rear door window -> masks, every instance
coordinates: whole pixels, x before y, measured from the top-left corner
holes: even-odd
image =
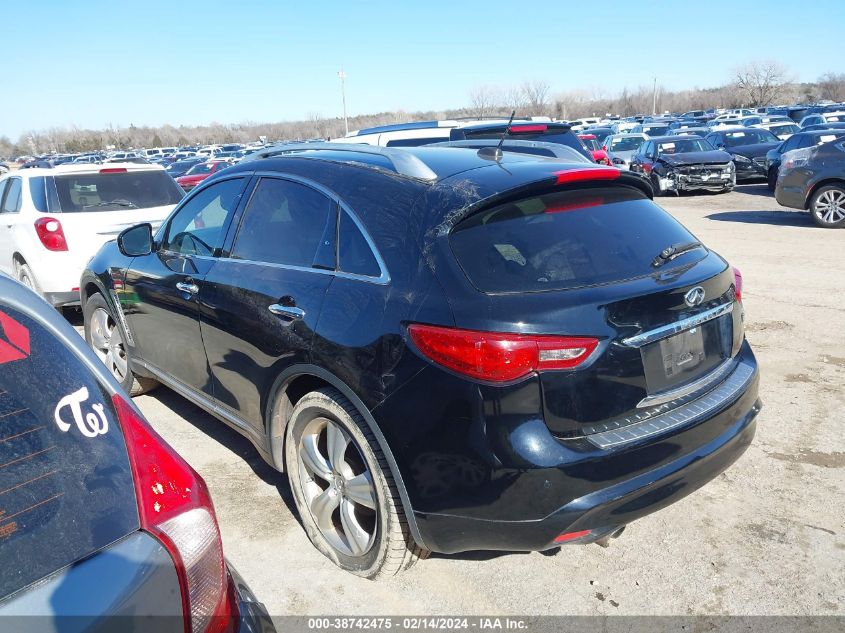
[[[654,273],[652,262],[661,251],[669,246],[695,241],[694,237],[667,213],[638,191],[625,187],[558,192],[519,199],[476,213],[457,225],[449,236],[451,248],[462,268],[475,287],[486,293],[558,290],[620,281]],[[706,251],[698,249],[686,253],[662,267],[661,272],[703,257]]]
[[[37,321],[0,303],[0,599],[116,541],[139,527],[133,482],[123,436],[109,396],[83,362]]]
[[[311,268],[315,267],[335,270],[335,260],[336,202],[320,192],[300,183],[274,178],[262,178],[257,185],[246,209],[230,257],[246,260]]]

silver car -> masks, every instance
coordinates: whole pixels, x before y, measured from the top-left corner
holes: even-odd
[[[622,133],[610,135],[605,139],[604,146],[613,166],[622,169],[629,169],[632,156],[637,152],[640,147],[648,138],[645,134],[635,133]]]

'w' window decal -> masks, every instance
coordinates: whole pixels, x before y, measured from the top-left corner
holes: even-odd
[[[26,358],[30,355],[30,335],[29,330],[6,314],[0,311],[0,365],[9,362]]]

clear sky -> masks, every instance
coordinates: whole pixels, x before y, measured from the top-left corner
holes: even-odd
[[[0,17],[4,55],[0,96],[0,134],[16,139],[23,131],[70,126],[101,128],[107,126],[260,122],[339,116],[342,110],[337,72],[342,66],[347,74],[347,101],[349,115],[391,110],[441,109],[468,105],[470,88],[484,84],[507,86],[526,80],[547,80],[553,93],[582,88],[612,96],[626,86],[650,85],[654,75],[668,90],[712,86],[728,82],[732,67],[756,59],[774,59],[786,65],[795,79],[810,81],[828,71],[845,72],[845,0],[796,0],[681,2],[648,0],[579,2],[395,0],[391,1],[153,0],[19,0],[3,2]]]

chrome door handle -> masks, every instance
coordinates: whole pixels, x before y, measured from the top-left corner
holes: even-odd
[[[198,293],[199,288],[195,283],[177,282],[176,285],[177,289],[183,292],[194,295]]]
[[[274,314],[280,316],[293,320],[300,320],[304,318],[306,312],[302,309],[294,306],[284,306],[280,304],[273,304],[267,307],[269,311]]]

